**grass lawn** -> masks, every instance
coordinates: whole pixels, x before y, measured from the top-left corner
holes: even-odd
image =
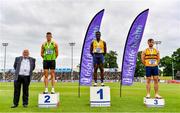
[[[133,86],[123,86],[122,92],[122,96],[120,99],[119,94],[119,83],[107,83],[106,85],[110,86],[111,90],[111,107],[103,108],[91,108],[89,104],[89,87],[85,86],[81,86],[81,96],[79,99],[78,94],[78,83],[57,83],[56,86],[56,92],[60,92],[60,106],[57,108],[50,108],[52,109],[44,108],[38,108],[38,94],[42,92],[44,89],[44,84],[42,83],[31,83],[30,87],[30,91],[29,104],[28,108],[23,108],[22,105],[22,101],[21,99],[18,108],[12,109],[9,107],[12,105],[13,93],[13,83],[0,83],[0,113],[5,112],[3,113],[12,112],[22,113],[31,112],[84,112],[156,112],[154,113],[161,112],[167,112],[171,113],[176,112],[180,112],[180,85],[176,84],[169,84],[161,83],[160,86],[160,94],[164,97],[165,101],[165,107],[161,108],[146,108],[143,103],[143,98],[145,95],[145,84],[143,83],[136,83],[135,82]],[[154,95],[153,86],[152,84],[152,96]]]

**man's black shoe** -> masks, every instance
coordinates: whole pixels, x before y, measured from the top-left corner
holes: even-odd
[[[43,94],[48,94],[48,92],[43,92]]]
[[[12,105],[14,106],[11,106],[11,108],[15,108],[19,106],[16,105]]]
[[[23,105],[24,108],[27,108],[29,106],[27,105]]]
[[[51,92],[51,94],[55,94],[55,92]]]

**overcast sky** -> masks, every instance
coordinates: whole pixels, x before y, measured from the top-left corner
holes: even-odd
[[[125,42],[129,29],[133,21],[138,14],[142,11],[148,8],[150,9],[142,41],[140,46],[140,50],[146,49],[147,45],[147,39],[152,38],[162,41],[162,43],[159,47],[161,57],[168,55],[171,55],[173,51],[180,47],[180,0],[121,0],[0,0],[0,43],[4,42],[8,42],[9,44],[7,48],[7,68],[11,68],[14,62],[14,58],[21,55],[24,48],[29,48],[31,56],[36,58],[37,62],[37,69],[42,69],[42,60],[40,56],[40,48],[41,44],[45,41],[45,34],[49,31],[53,33],[53,36],[59,46],[59,56],[57,60],[57,67],[71,67],[71,49],[68,42],[75,42],[76,44],[74,48],[74,68],[79,64],[82,46],[85,34],[90,21],[96,13],[102,9],[106,9],[105,10],[101,25],[102,39],[106,41],[108,50],[113,50],[117,51],[118,55],[118,64],[120,68],[121,66],[122,56]],[[3,63],[4,49],[1,44],[0,49],[0,68],[3,69]]]

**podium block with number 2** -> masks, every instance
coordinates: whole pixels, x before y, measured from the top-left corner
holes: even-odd
[[[58,107],[59,103],[59,93],[54,93],[56,94],[39,94],[38,101],[38,106],[41,108],[47,108]]]
[[[93,107],[109,107],[110,105],[110,88],[107,86],[103,87],[90,87],[90,106]]]

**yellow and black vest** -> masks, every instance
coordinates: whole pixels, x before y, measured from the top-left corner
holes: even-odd
[[[158,66],[158,52],[155,48],[151,49],[147,48],[145,51],[145,66]]]
[[[93,53],[104,53],[104,42],[105,41],[101,40],[98,42],[97,40],[93,40]]]

